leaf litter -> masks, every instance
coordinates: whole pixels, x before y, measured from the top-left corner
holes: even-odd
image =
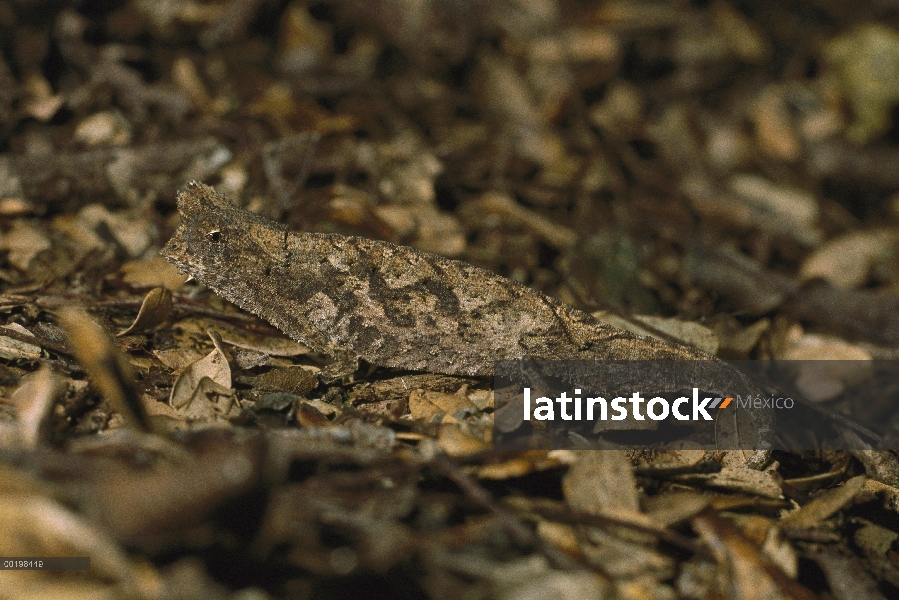
[[[36,13],[20,1],[1,8],[0,99],[0,486],[4,555],[90,555],[91,573],[7,571],[0,592],[9,597],[222,598],[323,598],[365,595],[446,598],[890,598],[899,593],[896,559],[899,462],[879,449],[767,455],[763,465],[738,452],[710,455],[689,446],[667,452],[492,451],[492,429],[516,428],[515,411],[495,406],[485,368],[508,343],[458,344],[446,324],[427,330],[408,323],[446,315],[445,304],[379,297],[395,324],[352,310],[371,330],[344,328],[331,346],[315,331],[334,330],[325,306],[313,303],[286,331],[303,344],[230,304],[226,287],[251,273],[243,267],[188,281],[156,253],[194,214],[176,211],[176,192],[197,179],[251,212],[238,220],[263,239],[273,230],[324,234],[345,248],[349,236],[415,247],[404,256],[412,265],[425,251],[464,261],[481,281],[551,303],[591,335],[610,331],[587,314],[644,336],[655,353],[680,342],[721,358],[894,358],[897,335],[895,226],[894,37],[886,4],[818,2],[813,15],[784,3],[574,3],[549,0],[453,5],[390,0],[374,3],[132,2],[104,7],[55,6]],[[273,292],[330,289],[314,270],[282,277],[249,311],[274,321],[298,295]],[[796,384],[809,398],[831,408],[857,373],[797,373]],[[517,310],[505,323],[540,322],[538,307],[525,301]],[[365,265],[384,269],[387,246],[372,242]],[[356,335],[361,330],[391,341],[380,354]],[[313,318],[322,326],[295,333],[301,320]],[[886,394],[871,405],[889,415]]]

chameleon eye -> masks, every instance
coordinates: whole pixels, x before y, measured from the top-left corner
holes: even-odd
[[[206,234],[206,237],[210,239],[211,241],[216,242],[220,241],[222,235],[220,230],[216,229],[217,230],[213,230]]]

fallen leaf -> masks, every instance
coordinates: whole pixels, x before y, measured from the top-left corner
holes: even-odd
[[[768,498],[777,499],[782,497],[782,489],[780,483],[771,472],[735,467],[723,467],[719,473],[679,475],[676,479],[685,483],[700,484],[715,488],[749,493]]]
[[[631,465],[622,451],[602,450],[581,453],[577,462],[570,466],[563,480],[563,491],[567,502],[572,510],[593,515],[618,517],[623,513],[639,513],[639,498]]]
[[[844,96],[848,98],[855,118],[846,132],[847,139],[858,144],[864,144],[886,132],[890,124],[890,113],[899,97],[899,35],[891,28],[881,23],[872,23],[858,26],[824,44],[822,55],[825,63],[837,75]]]
[[[164,322],[171,316],[173,309],[172,293],[167,289],[163,287],[157,287],[147,293],[139,310],[138,314],[132,324],[126,329],[116,335],[123,336],[150,329]]]
[[[867,282],[872,271],[877,265],[895,260],[899,235],[893,230],[875,230],[873,231],[854,231],[829,241],[821,246],[804,261],[799,272],[799,280],[804,282],[814,279],[823,279],[840,289],[848,289],[861,287]]]
[[[732,178],[729,186],[732,192],[759,211],[760,220],[759,224],[764,229],[775,229],[782,234],[787,235],[806,245],[815,245],[821,240],[822,232],[818,225],[819,206],[815,196],[800,189],[786,187],[754,175],[737,175]]]
[[[419,389],[412,392],[409,397],[409,409],[413,418],[429,421],[442,412],[450,417],[460,410],[464,411],[472,409],[473,405],[465,398],[458,395],[424,390]]]
[[[8,260],[11,265],[22,271],[27,272],[32,261],[40,252],[51,248],[51,242],[44,232],[20,220],[15,220],[10,231],[0,234],[0,250],[8,251]]]
[[[872,356],[866,349],[832,336],[816,334],[804,334],[798,327],[789,333],[789,340],[780,357],[784,362],[788,360],[794,374],[796,387],[809,401],[822,402],[838,397],[849,386],[869,378],[873,371]]]
[[[663,339],[657,332],[661,332],[682,343],[693,347],[713,355],[717,354],[719,343],[714,331],[700,324],[680,319],[645,315],[636,315],[629,319],[623,318],[609,311],[599,311],[592,313],[594,317],[609,324],[639,335],[646,335]],[[641,327],[641,323],[649,327]]]
[[[785,516],[780,522],[781,526],[802,529],[815,527],[848,504],[864,488],[867,477],[863,475],[852,478],[843,485],[825,492],[796,511]]]
[[[824,546],[819,546],[814,553],[809,553],[808,557],[815,561],[824,573],[830,591],[837,600],[887,600],[886,596],[881,592],[877,583],[866,571],[870,566],[856,556],[847,556],[835,548]]]
[[[779,568],[765,559],[760,551],[760,547],[749,539],[734,525],[725,519],[712,513],[706,513],[692,519],[693,529],[697,532],[712,552],[717,562],[728,574],[728,596],[737,600],[813,600],[817,597],[806,588],[791,579]]]
[[[172,388],[169,399],[169,405],[177,409],[187,406],[195,396],[202,381],[206,379],[217,387],[215,389],[231,389],[231,372],[226,355],[221,346],[221,338],[214,330],[210,330],[209,334],[216,348],[203,358],[189,365],[178,376]],[[207,382],[203,388],[213,389]]]
[[[461,429],[459,425],[452,423],[445,423],[440,426],[438,434],[438,442],[440,446],[446,454],[452,457],[460,457],[475,454],[489,450],[491,448],[490,444],[467,434]]]

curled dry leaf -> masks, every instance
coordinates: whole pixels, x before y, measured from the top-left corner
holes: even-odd
[[[164,322],[171,316],[173,309],[173,301],[171,292],[167,289],[163,287],[157,287],[147,293],[139,310],[138,314],[132,324],[126,329],[120,332],[118,336],[128,335],[152,328]]]
[[[223,348],[221,337],[213,329],[209,333],[215,348],[210,354],[186,367],[178,376],[172,388],[169,399],[170,406],[180,410],[187,416],[199,420],[213,420],[223,412],[217,403],[211,402],[208,397],[211,393],[231,397],[231,372],[227,357]],[[232,407],[229,401],[228,409]]]

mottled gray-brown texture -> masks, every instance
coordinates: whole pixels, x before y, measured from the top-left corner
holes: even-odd
[[[385,242],[333,234],[295,233],[252,212],[242,210],[208,186],[192,181],[177,197],[182,224],[161,252],[176,266],[233,303],[261,317],[310,348],[333,356],[337,362],[328,375],[351,372],[359,358],[378,366],[456,375],[491,376],[495,361],[525,358],[545,360],[706,360],[714,358],[693,348],[635,335],[609,325],[537,291],[472,265]]]

